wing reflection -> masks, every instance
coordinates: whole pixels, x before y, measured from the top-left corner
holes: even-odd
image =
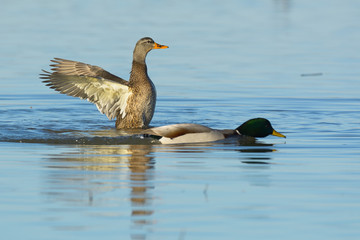
[[[128,209],[122,206],[127,206],[130,198],[131,208],[130,213],[132,221],[132,225],[139,231],[146,226],[150,225],[154,222],[151,218],[154,212],[152,205],[153,196],[151,190],[154,189],[153,178],[153,170],[156,163],[150,154],[152,147],[151,145],[119,145],[115,146],[103,145],[79,145],[72,148],[68,148],[60,154],[48,156],[47,167],[51,169],[46,177],[45,187],[43,192],[50,201],[61,201],[68,207],[83,205],[84,206],[111,207],[111,211],[104,211],[96,214],[100,216],[121,216],[129,214]],[[134,235],[136,239],[144,237],[142,233]],[[59,209],[54,209],[50,211],[59,211]],[[130,192],[126,191],[130,188]]]
[[[146,145],[140,144],[118,145],[68,145],[64,148],[58,147],[60,154],[47,155],[45,163],[47,168],[43,189],[43,193],[49,201],[60,202],[64,207],[48,210],[53,212],[74,211],[82,211],[84,206],[97,210],[91,214],[101,218],[119,218],[130,215],[132,239],[144,239],[156,221],[154,217],[155,209],[153,202],[156,197],[154,192],[155,186],[155,156],[161,155],[162,157],[179,158],[176,167],[188,167],[193,170],[197,167],[203,168],[202,163],[215,158],[220,161],[227,157],[241,159],[239,166],[243,175],[243,179],[254,185],[268,186],[271,182],[267,173],[258,170],[269,169],[274,149],[273,144],[263,143],[253,139],[245,141],[235,138],[224,141],[201,144],[165,145]],[[55,221],[53,225],[62,230],[73,227],[68,225],[64,226],[59,217],[54,217],[48,221]],[[85,226],[75,226],[79,228],[89,228],[89,223],[80,223]],[[204,196],[207,200],[207,184],[204,191]]]

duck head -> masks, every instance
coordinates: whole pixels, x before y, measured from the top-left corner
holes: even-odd
[[[237,128],[235,130],[239,135],[243,135],[255,137],[265,137],[269,135],[272,135],[286,138],[286,136],[274,130],[269,120],[268,120],[264,118],[255,118],[247,121]]]
[[[143,37],[145,38],[142,38],[136,43],[135,48],[133,54],[133,60],[140,63],[145,63],[145,60],[147,53],[153,49],[163,49],[168,48],[168,46],[159,44],[155,42],[154,41],[152,38],[148,37]]]

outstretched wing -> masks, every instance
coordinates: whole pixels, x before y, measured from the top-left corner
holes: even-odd
[[[84,63],[56,58],[52,61],[57,64],[52,65],[52,73],[45,70],[40,79],[44,79],[44,83],[51,88],[61,93],[87,100],[95,104],[100,112],[106,115],[110,120],[115,118],[120,113],[123,119],[126,115],[126,109],[128,97],[132,94],[127,84],[128,82],[106,71],[99,67],[90,65]]]
[[[56,64],[52,64],[49,66],[53,67],[51,70],[58,73],[66,75],[70,75],[85,76],[93,77],[102,78],[110,80],[117,82],[121,84],[128,85],[128,81],[125,80],[108,72],[100,67],[80,62],[76,61],[68,60],[60,58],[53,58],[55,59],[50,61]]]

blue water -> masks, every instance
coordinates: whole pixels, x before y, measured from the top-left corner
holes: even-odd
[[[359,239],[360,233],[360,127],[360,80],[360,32],[360,2],[332,0],[198,1],[56,1],[37,1],[3,1],[0,11],[0,63],[1,69],[0,84],[0,226],[2,239],[241,239]],[[252,117],[265,117],[271,120],[275,129],[286,135],[286,139],[268,137],[249,144],[235,141],[167,146],[114,129],[114,122],[101,115],[92,103],[59,94],[45,86],[38,77],[42,69],[49,69],[50,58],[58,57],[80,61],[99,66],[128,80],[133,49],[137,40],[147,35],[170,48],[150,52],[147,59],[149,74],[157,88],[158,98],[156,111],[151,126],[177,123],[197,123],[220,129],[234,128]]]

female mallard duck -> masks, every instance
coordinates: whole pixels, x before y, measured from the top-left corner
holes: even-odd
[[[158,139],[163,144],[193,143],[202,142],[210,142],[224,139],[233,136],[265,137],[271,135],[287,138],[284,135],[274,130],[269,120],[262,118],[255,118],[247,121],[234,130],[218,130],[207,127],[202,125],[196,124],[179,124],[169,125],[158,127],[148,129],[143,132]]]
[[[147,53],[153,49],[161,49],[168,48],[168,46],[158,44],[148,37],[140,39],[136,44],[133,54],[132,67],[129,82],[110,73],[99,67],[79,62],[57,58],[50,60],[56,64],[51,65],[53,72],[44,71],[41,78],[46,85],[61,93],[87,100],[95,104],[100,112],[104,114],[111,120],[116,118],[116,128],[147,128],[152,118],[155,109],[156,99],[156,90],[154,85],[147,73],[147,68],[145,60]]]

